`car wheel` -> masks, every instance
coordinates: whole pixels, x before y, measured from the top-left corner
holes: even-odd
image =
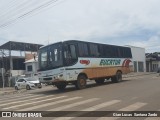
[[[38,88],[42,88],[42,85],[40,84],[38,84]]]
[[[31,89],[29,85],[27,85],[26,88],[26,90],[30,90]]]
[[[15,90],[19,90],[17,86],[15,86]]]

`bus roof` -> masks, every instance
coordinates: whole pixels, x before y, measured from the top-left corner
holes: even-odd
[[[107,45],[120,47],[131,48],[128,46],[122,46],[109,44],[102,43],[92,42],[87,41],[75,40],[66,40],[64,41],[52,43],[41,47],[39,48],[43,48],[54,44],[63,43],[72,43],[70,42],[75,43],[81,42],[86,43],[90,43],[102,45]]]
[[[44,48],[51,45],[61,43],[63,42],[55,42],[57,43],[52,43],[47,45],[41,46],[40,49],[43,48]]]

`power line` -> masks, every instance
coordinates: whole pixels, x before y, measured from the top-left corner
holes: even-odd
[[[1,24],[0,25],[2,25],[7,22],[13,20],[13,19],[21,14],[23,13],[21,12],[25,11],[22,9],[26,8],[22,6],[28,5],[28,3],[27,5],[28,1],[24,1],[20,3],[19,3],[15,5],[15,4],[10,8],[5,11],[4,10],[2,15],[0,15],[0,20]]]
[[[49,2],[38,7],[20,16],[17,18],[21,19],[26,16],[38,10],[48,6],[52,4],[53,3],[57,2],[59,0],[53,0],[49,1]]]
[[[49,6],[52,5],[52,4],[57,2],[59,0],[51,0],[47,2],[44,3],[44,4],[37,6],[39,7],[34,8],[31,10],[22,14],[23,15],[20,15],[14,19],[10,20],[9,21],[4,23],[1,25],[0,24],[0,28],[5,28],[14,23],[21,19],[22,19],[36,12],[40,11],[40,10]]]
[[[19,15],[18,14],[23,12],[23,7],[24,9],[26,5],[29,5],[27,4],[31,2],[25,1],[17,3],[13,5],[11,5],[13,6],[8,8],[10,9],[4,10],[3,11],[3,12],[0,16],[0,20],[4,20],[2,19],[6,20],[8,16],[8,18],[9,18],[15,15]]]
[[[4,4],[5,8],[2,7],[0,11],[3,13],[1,15],[0,13],[0,17],[2,17],[11,13],[15,11],[14,9],[19,9],[23,4],[24,3],[27,1],[21,1],[17,3],[16,0],[13,0],[15,1],[11,3],[13,4],[9,4],[6,8],[6,4],[5,6]]]
[[[16,0],[12,0],[12,1],[10,1],[7,3],[8,4],[8,7],[7,8],[11,8],[13,6],[13,3],[15,3],[16,2]],[[5,11],[6,7],[5,5],[1,4],[1,6],[0,5],[1,8],[0,11]],[[3,6],[2,5],[3,5]],[[2,7],[1,6],[2,6]]]
[[[29,18],[34,17],[36,15],[41,13],[42,12],[45,10],[49,9],[60,4],[64,2],[66,0],[60,0],[60,2],[58,2],[55,4],[53,4],[44,8],[39,10],[40,11],[37,11],[29,15],[27,15],[29,16],[22,19],[20,20],[22,21]],[[17,21],[13,23],[8,26],[12,26],[17,23]],[[2,29],[7,29],[8,25],[7,27],[1,28]],[[43,10],[43,11],[42,11],[42,10]]]
[[[12,7],[6,10],[3,10],[3,14],[1,15],[0,16],[0,20],[1,24],[0,25],[1,25],[16,18],[17,17],[27,12],[40,5],[44,4],[44,0],[43,0],[43,4],[42,1],[38,0],[39,1],[35,0],[30,1],[26,0],[28,1],[19,2],[13,5],[12,6]],[[46,3],[47,0],[45,0]],[[4,22],[4,23],[1,22],[5,21]]]
[[[28,6],[29,7],[27,8],[32,8],[30,9],[29,10],[24,7],[27,7],[27,6],[24,6],[28,3],[24,3],[24,1],[22,2],[15,5],[17,6],[13,5],[15,6],[11,9],[10,8],[10,13],[6,14],[6,17],[4,19],[5,22],[0,25],[1,26],[12,23],[12,21],[13,21],[20,16],[33,9],[35,9],[31,6]],[[38,4],[38,6],[43,5],[41,4],[39,5],[38,3],[40,3],[41,2],[36,3],[34,4]],[[1,17],[0,18],[3,20],[2,18],[4,17]],[[29,3],[31,2],[26,1]],[[37,2],[37,1],[38,0],[34,1]],[[16,9],[13,9],[14,8]]]

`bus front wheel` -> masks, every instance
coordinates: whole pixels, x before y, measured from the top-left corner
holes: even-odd
[[[86,78],[87,80],[86,76],[82,75],[78,76],[78,77],[75,85],[77,89],[82,89],[86,87]]]
[[[111,78],[111,79],[113,83],[117,83],[122,81],[122,73],[119,71],[117,71],[116,75],[112,77]]]

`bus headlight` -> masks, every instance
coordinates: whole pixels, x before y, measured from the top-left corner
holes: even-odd
[[[59,77],[57,78],[62,78],[63,76],[63,74],[61,74],[57,76]]]
[[[64,74],[61,74],[57,76],[58,79],[62,79],[63,75]]]

